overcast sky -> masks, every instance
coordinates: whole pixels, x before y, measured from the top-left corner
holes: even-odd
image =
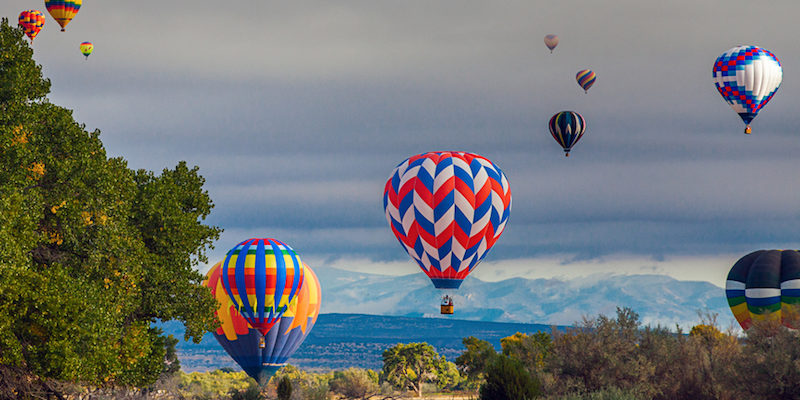
[[[490,281],[511,276],[570,276],[583,274],[654,272],[723,284],[727,270],[737,258],[759,248],[797,248],[800,236],[800,144],[796,66],[800,64],[796,1],[477,1],[237,1],[87,0],[64,34],[49,15],[33,47],[35,58],[52,82],[51,102],[70,108],[88,130],[99,129],[109,155],[126,157],[131,167],[158,171],[184,160],[199,167],[216,206],[208,222],[226,229],[211,259],[247,237],[276,237],[289,243],[314,266],[333,266],[382,273],[412,273],[418,270],[389,231],[382,209],[382,187],[395,165],[411,155],[434,150],[461,150],[483,154],[502,168],[510,181],[514,201],[507,229],[476,274]],[[715,58],[727,49],[747,43],[771,50],[782,62],[785,78],[778,92],[754,122],[752,135],[743,135],[743,123],[716,92],[710,73]],[[568,160],[547,130],[547,120],[560,110],[576,110],[585,117],[589,129]],[[45,9],[42,1],[2,0],[0,13],[14,21],[22,9]],[[586,67],[597,72],[597,82],[585,95],[575,82],[575,72]],[[541,40],[548,32],[560,35],[560,45],[551,55]],[[85,39],[94,42],[95,51],[85,62],[77,46]]]

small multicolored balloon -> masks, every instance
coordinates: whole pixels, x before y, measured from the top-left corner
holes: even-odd
[[[65,31],[65,28],[71,21],[78,12],[82,4],[82,0],[45,0],[45,6],[50,14],[58,23],[61,27],[61,32]]]
[[[583,117],[576,112],[570,111],[562,111],[552,116],[549,122],[549,129],[553,137],[563,148],[565,152],[567,158],[572,148],[582,137],[586,129],[586,123]]]
[[[585,93],[588,93],[588,89],[593,85],[596,79],[596,74],[592,70],[588,69],[578,71],[576,75],[576,79],[578,84],[585,90]]]
[[[88,42],[82,42],[80,45],[80,50],[81,52],[86,58],[88,61],[88,57],[93,51],[93,44],[94,43],[86,41]]]
[[[303,283],[304,267],[299,255],[290,247],[279,240],[268,238],[253,238],[242,242],[228,252],[221,268],[223,286],[235,308],[247,321],[250,325],[265,334],[280,318],[297,295]]]
[[[24,32],[29,38],[31,43],[41,30],[45,22],[45,18],[42,12],[37,10],[27,10],[21,12],[19,16],[19,25],[23,28]]]
[[[544,42],[550,51],[552,53],[554,49],[558,44],[559,43],[559,39],[557,35],[551,34],[549,34],[544,37]]]
[[[720,55],[714,63],[713,72],[714,83],[720,94],[746,124],[745,134],[751,133],[750,122],[756,117],[758,113],[771,99],[777,91],[782,81],[782,67],[780,62],[772,52],[755,46],[739,46],[731,49]]]
[[[759,250],[744,256],[735,263],[728,274],[726,285],[726,296],[732,312],[737,320],[744,330],[750,329],[754,320],[775,320],[790,328],[796,329],[800,328],[800,263],[800,251],[794,250]]]
[[[406,252],[428,276],[436,289],[457,289],[470,272],[475,269],[502,234],[509,218],[511,201],[510,185],[500,168],[486,158],[476,154],[464,152],[443,151],[420,154],[406,159],[394,169],[385,185],[383,200],[386,218],[392,231]]]

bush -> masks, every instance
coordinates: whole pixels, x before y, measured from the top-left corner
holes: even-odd
[[[329,382],[330,391],[347,399],[366,399],[380,392],[380,388],[378,384],[378,375],[374,371],[354,368],[351,368],[343,371],[335,371],[333,379]]]
[[[277,396],[279,400],[290,400],[292,392],[292,386],[291,382],[288,377],[284,376],[279,382],[277,388]]]
[[[486,382],[480,387],[480,400],[525,400],[532,399],[540,395],[540,383],[530,375],[525,368],[522,362],[504,355],[498,355],[486,369]]]

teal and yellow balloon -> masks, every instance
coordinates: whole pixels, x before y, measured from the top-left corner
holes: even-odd
[[[744,256],[735,263],[728,274],[726,285],[726,296],[732,312],[742,328],[746,330],[751,327],[754,321],[765,320],[772,320],[779,321],[785,326],[796,329],[800,326],[798,316],[800,309],[800,251],[792,250],[759,250]]]
[[[80,45],[80,50],[87,60],[89,55],[92,54],[93,50],[94,47],[92,42],[82,42]]]

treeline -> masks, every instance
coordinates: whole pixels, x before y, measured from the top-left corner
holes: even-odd
[[[541,399],[551,400],[726,399],[800,399],[800,340],[797,333],[773,321],[758,322],[742,336],[720,330],[715,315],[704,315],[701,322],[688,332],[672,332],[663,327],[643,327],[637,314],[628,308],[619,308],[615,317],[600,316],[585,319],[569,330],[526,334],[520,333],[501,339],[501,349],[496,349],[488,342],[473,337],[463,338],[464,352],[451,363],[438,355],[433,347],[425,343],[398,344],[383,353],[383,368],[379,371],[354,368],[324,373],[315,373],[288,366],[279,371],[266,388],[260,388],[243,373],[232,370],[173,375],[149,390],[149,396],[163,398],[208,399],[213,398],[319,400],[344,399],[383,400],[447,394],[454,399],[507,400]]]

